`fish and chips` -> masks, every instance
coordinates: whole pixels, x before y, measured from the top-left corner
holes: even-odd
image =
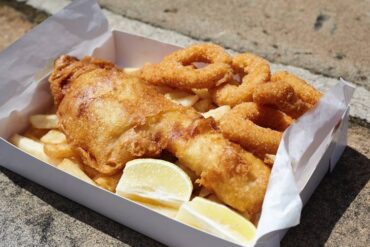
[[[114,192],[124,176],[124,170],[126,163],[139,158],[154,158],[161,159],[164,152],[170,153],[177,161],[178,167],[190,175],[194,187],[193,196],[202,196],[212,198],[232,208],[251,221],[256,222],[261,209],[275,155],[284,131],[301,116],[314,107],[320,99],[321,93],[301,79],[287,72],[271,74],[268,62],[264,59],[250,53],[239,54],[232,57],[222,47],[212,44],[197,44],[170,54],[157,64],[146,64],[141,68],[130,68],[120,69],[110,62],[89,57],[80,60],[64,54],[55,61],[54,69],[49,79],[51,90],[56,108],[56,114],[42,115],[33,115],[30,119],[31,126],[22,136],[17,134],[11,138],[11,142],[21,149],[89,183]]]

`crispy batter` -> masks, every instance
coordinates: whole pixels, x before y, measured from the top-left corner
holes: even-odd
[[[166,85],[172,87],[191,90],[193,88],[209,88],[227,82],[232,78],[231,57],[226,53],[222,47],[212,44],[198,44],[177,51],[168,55],[160,64],[148,64],[143,67],[141,76],[144,80],[156,85]],[[192,64],[197,62],[209,63],[204,68],[197,68]]]
[[[294,90],[297,96],[298,97],[303,101],[309,104],[314,105],[319,101],[322,95],[320,92],[303,80],[296,76],[292,74],[285,71],[275,73],[271,78],[272,83],[273,82],[277,82],[282,81],[288,83]]]
[[[121,170],[126,162],[134,157],[149,156],[158,156],[166,144],[164,140],[159,138],[158,134],[145,127],[148,118],[157,115],[166,110],[176,109],[177,106],[167,101],[163,100],[163,96],[158,94],[152,86],[140,83],[136,77],[127,78],[123,72],[106,62],[101,62],[87,57],[81,61],[63,56],[57,60],[54,71],[50,78],[52,93],[57,98],[56,102],[60,102],[57,113],[60,120],[60,127],[66,135],[69,143],[74,147],[85,163],[104,174],[114,174]],[[64,90],[56,88],[60,85]],[[150,104],[144,99],[150,99]]]
[[[279,111],[271,108],[260,106],[252,102],[246,102],[236,106],[222,117],[219,122],[219,127],[226,138],[239,144],[245,149],[264,159],[265,154],[276,154],[282,136],[282,132],[294,122],[290,117]]]
[[[253,95],[253,101],[258,104],[272,107],[280,110],[290,116],[294,118],[298,118],[314,106],[301,100],[297,95],[295,91],[291,85],[284,81],[278,81],[276,82],[271,82],[259,85],[255,89]]]
[[[199,182],[214,193],[227,204],[247,214],[252,218],[260,211],[269,178],[270,170],[260,159],[224,138],[222,134],[216,127],[212,119],[205,119],[193,109],[177,105],[168,100],[154,88],[134,77],[127,76],[120,70],[113,67],[102,67],[96,64],[94,69],[78,73],[81,66],[79,62],[73,59],[63,59],[72,63],[59,68],[60,60],[55,69],[63,76],[63,67],[68,67],[67,72],[70,76],[64,76],[64,81],[50,79],[52,88],[63,84],[63,90],[53,90],[60,102],[57,113],[59,117],[61,126],[67,137],[67,141],[80,153],[85,164],[104,174],[112,174],[120,172],[127,161],[136,157],[145,157],[157,155],[164,147],[176,156],[182,164],[194,171],[199,178]],[[77,70],[78,76],[70,72],[74,65]],[[93,60],[86,57],[82,63]],[[90,61],[89,67],[95,63]]]
[[[221,133],[213,127],[212,121],[208,118],[194,121],[181,136],[174,135],[169,145],[169,150],[174,153],[181,163],[195,172],[200,178],[198,182],[207,189],[214,192],[223,202],[246,214],[249,219],[253,219],[260,211],[270,172],[269,168],[259,159],[236,144],[232,144],[229,140],[225,139]]]
[[[242,82],[240,85],[233,83],[224,84],[213,90],[212,89],[212,94],[214,102],[218,105],[227,105],[234,106],[243,102],[249,102],[253,100],[253,93],[255,86],[259,84],[264,83],[270,80],[270,69],[269,65],[267,61],[253,54],[249,53],[245,53],[243,54],[239,54],[234,57],[232,61],[232,66],[235,72],[242,76]]]

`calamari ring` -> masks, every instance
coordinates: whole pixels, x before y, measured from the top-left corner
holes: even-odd
[[[165,57],[163,61],[158,64],[150,64],[144,65],[141,75],[141,78],[150,83],[157,85],[164,85],[181,89],[204,88],[211,88],[231,80],[233,76],[231,65],[231,57],[222,47],[212,44],[197,44],[184,49],[179,50]],[[196,62],[208,63],[204,68],[195,68],[191,65]]]
[[[309,104],[314,105],[319,101],[322,95],[320,92],[303,80],[296,76],[292,74],[285,71],[275,73],[271,78],[271,81],[274,82],[283,81],[289,84],[294,90],[296,94],[300,99]]]
[[[295,91],[292,86],[288,83],[284,81],[278,81],[276,82],[271,82],[259,85],[255,89],[253,95],[253,101],[258,104],[271,107],[279,110],[285,113],[295,119],[298,118],[314,106],[301,100],[297,95]]]
[[[228,139],[239,144],[246,150],[251,152],[259,157],[264,158],[265,154],[276,154],[282,136],[282,132],[294,122],[294,120],[282,112],[278,110],[258,105],[253,102],[245,102],[236,106],[224,115],[220,120],[218,124],[224,136]]]
[[[253,54],[249,53],[246,53],[237,55],[233,58],[232,65],[234,71],[242,76],[242,82],[239,86],[231,83],[222,85],[213,90],[212,91],[212,96],[215,103],[220,106],[223,105],[227,105],[234,106],[243,102],[251,102],[253,98],[253,91],[256,85],[266,82],[270,80],[270,70],[269,63],[264,59]]]

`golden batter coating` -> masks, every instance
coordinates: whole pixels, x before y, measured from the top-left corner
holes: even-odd
[[[142,69],[141,77],[146,81],[156,85],[168,86],[177,88],[190,90],[194,88],[208,88],[216,86],[226,82],[230,81],[233,75],[231,67],[231,58],[222,47],[212,44],[197,44],[172,53],[164,58],[162,62],[158,64],[146,64]],[[194,64],[197,62],[209,63],[204,68],[196,68]]]
[[[293,123],[293,119],[278,110],[266,107],[260,106],[252,102],[246,102],[236,106],[230,111],[223,116],[219,122],[219,127],[226,138],[239,144],[246,150],[253,153],[259,157],[264,158],[265,154],[276,154],[282,136],[282,132]]]
[[[80,61],[70,57],[63,56],[56,61],[54,72],[50,78],[51,87],[58,107],[57,112],[60,122],[60,127],[67,136],[67,140],[79,154],[82,158],[84,163],[101,173],[109,175],[119,173],[123,168],[126,162],[137,157],[151,157],[159,155],[163,149],[170,151],[179,159],[181,163],[194,171],[199,178],[200,183],[218,196],[223,202],[253,218],[260,212],[270,173],[270,169],[259,159],[239,146],[224,138],[211,119],[205,119],[192,108],[186,108],[175,104],[168,100],[153,86],[145,83],[136,77],[127,75],[107,62],[102,62],[87,57]]]
[[[262,84],[255,88],[253,95],[253,101],[259,105],[268,106],[275,108],[279,110],[296,119],[305,113],[314,106],[305,102],[298,97],[296,92],[291,85],[284,81],[278,81],[276,82],[271,82]]]
[[[239,54],[234,57],[232,61],[232,66],[235,72],[241,75],[242,79],[240,80],[242,81],[240,85],[233,83],[224,84],[213,90],[212,89],[214,102],[218,105],[227,105],[234,106],[241,103],[245,102],[249,102],[253,101],[253,94],[254,88],[258,85],[266,82],[270,80],[270,68],[268,62],[262,58],[250,53],[246,53],[242,54]]]
[[[281,71],[276,73],[272,75],[271,80],[273,82],[277,82],[282,81],[288,83],[294,90],[298,98],[299,98],[303,101],[311,105],[316,105],[320,99],[322,95],[321,93],[312,86],[303,80],[296,76],[290,73],[285,71]]]

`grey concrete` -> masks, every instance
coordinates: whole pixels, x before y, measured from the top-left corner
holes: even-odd
[[[0,5],[0,23],[7,23],[7,25],[0,25],[0,33],[2,34],[0,37],[0,50],[4,49],[7,45],[15,41],[16,40],[32,27],[32,24],[26,20],[25,19],[23,15],[12,8],[7,6],[4,6]]]
[[[0,167],[0,246],[163,246],[155,241],[116,223],[7,170]],[[349,142],[344,154],[333,173],[326,176],[303,211],[301,224],[288,232],[287,236],[283,239],[282,246],[367,246],[369,242],[370,208],[370,147],[369,142],[370,130],[355,124],[351,124],[349,132]],[[197,41],[175,32],[164,30],[105,11],[109,20],[114,27],[169,42],[184,45]],[[323,90],[327,89],[336,80],[313,74],[308,71],[294,67],[272,64],[273,69],[291,69]],[[28,3],[49,13],[53,13],[69,2],[62,0],[47,1],[39,0],[29,0]],[[354,98],[364,105],[364,109],[354,104],[353,108],[362,109],[359,114],[366,117],[370,111],[366,107],[369,93],[364,87],[360,87],[362,93]],[[10,22],[0,18],[4,31],[14,21],[12,17]],[[27,27],[34,25],[30,14],[20,17],[24,21],[31,20]],[[0,46],[6,47],[15,39],[4,41],[0,39]],[[15,19],[25,14],[22,9]],[[14,7],[21,10],[24,5]],[[18,11],[10,10],[11,15]],[[0,7],[2,2],[9,2],[0,0]],[[32,10],[38,13],[41,11]]]
[[[200,40],[215,42],[237,51],[252,51],[265,57],[273,62],[287,64],[308,69],[314,72],[335,77],[342,77],[353,82],[370,88],[370,49],[369,45],[370,37],[370,4],[368,0],[354,1],[341,0],[337,1],[314,0],[310,1],[278,0],[273,1],[265,0],[251,0],[215,1],[195,0],[191,1],[177,0],[138,0],[134,1],[126,0],[98,0],[101,4],[114,12],[124,16],[142,21],[163,28],[176,31]]]
[[[153,25],[148,24],[118,15],[106,10],[104,10],[112,28],[140,35],[165,42],[175,44],[183,47],[200,41],[176,32],[152,26]],[[304,69],[289,65],[284,65],[275,63],[271,63],[271,67],[273,71],[280,70],[285,70],[290,71],[305,79],[319,89],[325,91],[338,82],[337,79],[318,74],[316,74]],[[356,89],[355,94],[351,103],[351,116],[361,120],[368,126],[370,122],[370,91],[364,87],[358,85]],[[40,0],[28,0],[27,3],[37,8],[52,14],[55,13],[69,2],[69,1],[64,0],[44,1]],[[229,49],[231,53],[236,52],[236,51]]]

